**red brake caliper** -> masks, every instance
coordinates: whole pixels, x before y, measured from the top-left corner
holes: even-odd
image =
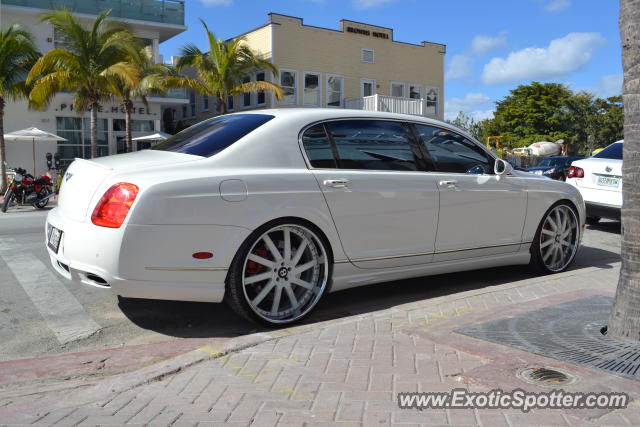
[[[246,268],[246,274],[253,275],[258,274],[264,271],[266,267],[265,267],[258,263],[254,261],[248,260]],[[251,253],[263,258],[267,258],[268,254],[267,250],[263,248],[255,248]]]
[[[543,243],[546,239],[546,234],[542,233],[541,234],[541,242],[539,243]],[[551,228],[549,224],[544,224],[543,229],[548,230],[552,229]]]

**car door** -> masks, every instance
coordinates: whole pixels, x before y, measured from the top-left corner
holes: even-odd
[[[527,199],[526,186],[522,179],[515,176],[497,176],[494,172],[494,158],[484,149],[469,139],[452,131],[432,126],[415,124],[415,128],[419,138],[434,164],[436,170],[433,174],[440,192],[440,210],[435,248],[434,262],[477,257],[518,251],[522,240],[522,234],[526,213]]]
[[[346,255],[353,264],[362,268],[382,268],[426,263],[431,261],[434,250],[439,202],[437,185],[434,176],[422,172],[421,153],[406,124],[396,121],[356,119],[331,121],[313,126],[302,133],[302,143],[310,165],[324,196],[338,231]]]

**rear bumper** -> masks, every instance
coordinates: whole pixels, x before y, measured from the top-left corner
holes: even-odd
[[[622,192],[620,191],[588,187],[583,186],[582,179],[568,178],[567,182],[579,190],[584,200],[586,208],[586,215],[589,217],[598,217],[612,219],[620,219],[620,215],[622,204]]]
[[[208,302],[220,302],[224,299],[226,277],[229,264],[241,242],[251,231],[237,227],[211,226],[172,226],[160,225],[148,226],[124,225],[119,229],[109,229],[67,219],[56,209],[52,209],[47,218],[47,223],[63,231],[58,253],[47,247],[52,266],[60,275],[74,282],[108,290],[123,297]],[[210,250],[215,253],[215,260],[195,260],[190,255],[200,250]],[[218,242],[213,248],[211,242]]]
[[[590,202],[585,202],[586,208],[586,212],[588,217],[598,217],[616,220],[619,220],[621,217],[621,206],[609,205],[600,203]]]

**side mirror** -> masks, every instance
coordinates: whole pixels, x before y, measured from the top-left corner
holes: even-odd
[[[513,166],[509,163],[504,160],[500,159],[497,159],[494,165],[494,172],[497,176],[501,176],[510,174],[513,170]]]

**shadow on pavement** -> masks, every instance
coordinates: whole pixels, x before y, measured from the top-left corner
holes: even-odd
[[[524,265],[495,268],[416,278],[360,287],[329,294],[324,297],[314,312],[303,323],[307,324],[386,309],[398,305],[527,279],[537,276]],[[244,320],[238,316],[225,304],[168,301],[119,298],[119,307],[127,318],[140,327],[170,336],[188,338],[234,337],[269,329]],[[588,267],[612,268],[611,264],[620,260],[619,254],[607,250],[586,246],[581,249],[571,269],[576,270]]]
[[[595,225],[587,226],[590,230],[595,230],[615,234],[621,234],[621,221],[601,221]]]

